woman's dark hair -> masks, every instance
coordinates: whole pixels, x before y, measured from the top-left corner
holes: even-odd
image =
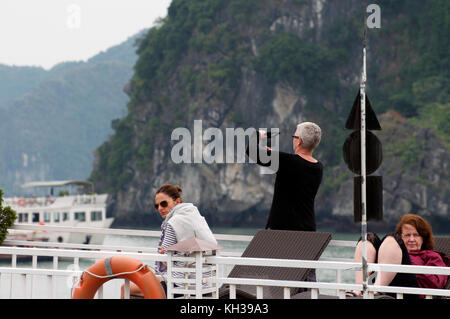
[[[170,197],[174,200],[178,199],[176,198],[181,198],[181,195],[182,191],[181,187],[177,185],[165,184],[166,185],[162,185],[157,191],[156,194],[161,193],[163,193]]]
[[[395,232],[401,235],[402,227],[404,224],[408,224],[414,227],[422,238],[423,242],[421,249],[426,250],[432,250],[434,247],[434,239],[431,225],[423,218],[417,215],[411,214],[406,214],[401,217],[399,222],[396,227]]]

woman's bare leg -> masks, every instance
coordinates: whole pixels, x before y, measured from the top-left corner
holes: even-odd
[[[140,289],[137,285],[130,281],[130,295],[144,297],[144,296]],[[124,299],[124,283],[121,287],[121,299]]]
[[[402,260],[402,251],[399,245],[394,237],[388,236],[384,240],[379,249],[378,258],[378,264],[401,264]],[[393,272],[379,272],[375,281],[375,285],[382,286],[388,286],[392,281],[397,273]]]
[[[368,241],[366,241],[367,258],[367,262],[370,263],[375,263],[376,261],[376,250],[372,243]],[[354,260],[354,262],[362,263],[362,241],[359,241],[355,249]],[[362,271],[355,271],[355,283],[358,284],[362,284]],[[357,295],[362,295],[361,291],[354,291]]]

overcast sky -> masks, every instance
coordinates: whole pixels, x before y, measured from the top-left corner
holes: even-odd
[[[151,27],[158,17],[165,17],[171,0],[0,0],[0,64],[24,66],[24,65],[41,66],[48,69],[60,62],[85,60],[108,48],[124,41],[144,28]]]

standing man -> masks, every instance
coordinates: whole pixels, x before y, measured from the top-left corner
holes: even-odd
[[[313,152],[320,142],[321,138],[321,128],[316,124],[309,121],[298,124],[292,139],[294,154],[282,152],[279,152],[279,167],[276,175],[272,205],[266,227],[266,229],[288,230],[311,231],[316,231],[314,203],[322,179],[323,167],[321,163],[313,157]],[[259,138],[267,138],[266,132],[261,131],[257,134],[257,142],[259,142]],[[259,165],[268,166],[260,161],[258,156],[258,159],[254,159]],[[271,154],[272,150],[268,148],[268,155],[272,158],[277,154]],[[247,155],[249,155],[249,147],[247,147]]]

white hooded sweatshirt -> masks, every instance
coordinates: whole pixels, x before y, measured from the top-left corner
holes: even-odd
[[[198,209],[191,203],[180,203],[173,208],[166,217],[165,222],[171,226],[175,232],[176,236],[178,242],[194,237],[216,244],[217,242],[204,217],[200,215]]]

